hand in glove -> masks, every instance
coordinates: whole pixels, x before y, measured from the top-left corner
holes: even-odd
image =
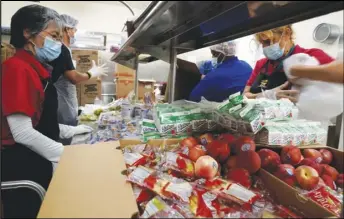
[[[82,125],[78,125],[80,126],[73,127],[74,135],[85,134],[85,133],[89,133],[93,131],[93,128],[89,127],[91,126]]]
[[[92,67],[88,72],[88,73],[90,76],[90,78],[94,78],[103,76],[107,76],[107,74],[105,72],[109,71],[107,70],[109,69],[104,66],[107,64],[104,64],[101,66],[100,67],[96,65],[95,61],[93,59],[92,62]]]
[[[291,102],[296,103],[298,100],[299,91],[297,90],[285,90],[283,89],[287,89],[289,85],[289,82],[286,82],[280,86],[270,90],[262,91],[261,95],[258,95],[261,97],[266,97],[264,98],[275,100],[285,98],[290,100]],[[258,98],[260,97],[256,97]]]

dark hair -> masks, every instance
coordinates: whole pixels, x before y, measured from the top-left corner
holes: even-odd
[[[20,8],[11,18],[11,36],[10,43],[16,48],[23,48],[27,41],[27,40],[24,36],[24,30],[28,30],[33,37],[45,29],[48,25],[50,21],[55,21],[59,27],[61,27],[61,23],[59,15],[56,11],[46,7],[34,4]]]

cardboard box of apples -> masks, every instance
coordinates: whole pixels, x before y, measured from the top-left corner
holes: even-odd
[[[299,148],[292,146],[286,146],[279,149],[272,149],[264,148],[259,150],[258,153],[260,155],[262,168],[259,173],[268,189],[276,195],[277,200],[282,200],[283,204],[295,206],[306,214],[312,217],[322,217],[339,216],[342,210],[343,190],[344,179],[343,170],[343,152],[326,146],[311,148]],[[336,199],[342,202],[336,204]]]
[[[236,137],[230,134],[222,134],[216,137],[209,134],[204,134],[199,137],[199,143],[196,138],[191,137],[184,139],[179,143],[183,146],[188,146],[187,156],[195,162],[195,174],[201,177],[211,177],[217,173],[206,164],[210,160],[204,156],[207,155],[215,159],[220,165],[222,175],[228,180],[234,181],[248,188],[252,185],[252,175],[259,175],[268,189],[273,193],[278,202],[286,206],[292,206],[297,209],[305,215],[312,217],[324,217],[339,216],[341,212],[342,203],[333,203],[333,200],[342,200],[344,179],[343,170],[343,152],[335,149],[324,146],[308,146],[301,149],[295,146],[291,146],[268,148],[258,147],[250,137],[246,136]],[[335,196],[332,200],[327,196]]]

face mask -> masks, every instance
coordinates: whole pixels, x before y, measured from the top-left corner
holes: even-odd
[[[272,45],[268,46],[264,48],[263,49],[263,53],[268,59],[272,60],[276,60],[282,57],[283,56],[285,47],[282,50],[279,45],[282,38],[283,34],[282,35],[280,41]]]
[[[57,42],[52,39],[49,37],[45,37],[44,44],[42,48],[37,48],[39,47],[35,46],[36,54],[37,58],[42,61],[47,62],[53,61],[54,60],[59,57],[59,56],[61,53],[61,48],[62,44],[61,42]]]
[[[70,43],[72,46],[75,42],[75,37],[70,37]]]

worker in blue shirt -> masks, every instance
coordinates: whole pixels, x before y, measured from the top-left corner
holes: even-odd
[[[217,64],[213,68],[210,73],[206,74],[206,75],[193,90],[190,95],[189,100],[196,102],[199,102],[201,99],[203,97],[209,101],[222,102],[232,94],[243,91],[250,76],[252,72],[252,69],[250,65],[244,61],[240,60],[235,56],[236,52],[236,43],[233,41],[229,42],[226,42],[213,46],[210,48],[213,55],[217,57]]]
[[[211,50],[212,55],[212,59],[210,60],[203,61],[200,63],[199,70],[202,76],[201,77],[202,79],[209,73],[215,69],[217,65],[217,61],[218,57],[216,55],[217,53],[215,51]]]

